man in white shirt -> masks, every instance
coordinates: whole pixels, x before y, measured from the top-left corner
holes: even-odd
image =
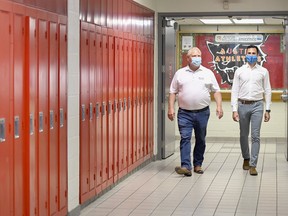
[[[242,66],[235,71],[233,82],[231,95],[232,117],[234,121],[239,122],[240,130],[240,141],[242,156],[244,160],[243,165],[243,170],[249,170],[250,175],[259,175],[256,169],[260,147],[260,132],[263,115],[264,104],[262,99],[265,99],[265,107],[264,122],[268,122],[270,119],[271,91],[270,79],[269,78],[269,73],[267,69],[257,64],[259,50],[257,46],[251,45],[246,48],[246,59],[247,63]],[[251,157],[250,153],[248,137],[249,136],[250,124],[251,126]]]
[[[190,176],[192,175],[191,152],[191,143],[192,131],[194,128],[195,140],[195,144],[193,152],[193,159],[194,173],[203,174],[202,165],[204,158],[204,154],[206,146],[206,141],[205,143],[207,125],[210,114],[209,106],[211,101],[210,92],[214,92],[214,97],[217,105],[216,114],[219,119],[223,117],[222,103],[222,99],[219,86],[213,72],[201,65],[201,52],[198,47],[193,47],[188,51],[187,56],[188,65],[178,70],[174,76],[170,86],[168,117],[172,122],[175,117],[174,104],[176,99],[176,95],[178,95],[178,102],[179,108],[177,117],[179,130],[181,137],[180,146],[181,166],[175,168],[176,172],[181,175]]]

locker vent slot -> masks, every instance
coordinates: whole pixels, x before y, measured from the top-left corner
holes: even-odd
[[[6,119],[2,118],[0,120],[0,142],[4,142],[5,140],[5,120]]]
[[[30,114],[29,120],[30,130],[30,135],[33,135],[34,133],[34,126],[33,122],[34,118],[33,119],[33,114]]]
[[[92,120],[93,118],[93,105],[91,102],[89,105],[89,119]]]
[[[64,112],[63,108],[60,108],[60,127],[63,127],[64,125]]]
[[[103,101],[102,106],[102,116],[106,115],[105,114],[105,103]]]
[[[19,116],[15,116],[14,119],[14,138],[16,139],[20,137],[19,132]]]
[[[44,124],[44,119],[43,112],[39,112],[39,132],[43,132]]]
[[[81,106],[81,120],[84,121],[85,121],[85,106],[83,103]]]
[[[50,129],[53,129],[54,127],[54,111],[52,110],[50,110]]]

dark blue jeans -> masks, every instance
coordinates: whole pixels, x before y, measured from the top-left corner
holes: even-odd
[[[181,167],[185,167],[189,170],[193,169],[192,168],[191,161],[191,142],[192,132],[194,128],[195,140],[195,144],[193,152],[193,166],[202,166],[204,158],[204,154],[206,146],[206,135],[208,120],[210,116],[210,111],[209,106],[206,110],[199,112],[195,112],[184,110],[179,107],[178,114],[178,126],[181,137],[180,144]]]

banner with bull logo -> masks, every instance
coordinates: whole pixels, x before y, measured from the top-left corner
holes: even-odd
[[[215,74],[219,84],[222,89],[231,89],[233,82],[234,74],[237,69],[247,62],[245,60],[247,46],[251,44],[256,45],[259,49],[258,65],[259,64],[268,69],[270,75],[271,85],[273,89],[280,89],[284,87],[283,80],[284,80],[283,73],[283,61],[284,55],[282,51],[282,46],[281,42],[282,36],[281,34],[272,34],[268,35],[264,34],[194,34],[193,37],[195,44],[194,45],[200,48],[202,52],[202,64],[206,67],[211,69]],[[182,66],[187,65],[186,56],[186,52],[182,52]]]

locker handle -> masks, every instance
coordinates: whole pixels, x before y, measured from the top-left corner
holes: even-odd
[[[60,116],[60,122],[59,126],[62,127],[64,126],[64,112],[63,108],[60,108],[60,114],[59,112]]]
[[[30,114],[29,121],[30,129],[29,127],[30,133],[30,135],[33,135],[34,133],[34,123],[33,125],[34,119],[33,121],[34,117],[33,119],[33,114]]]
[[[54,111],[52,110],[50,110],[50,129],[54,129]]]
[[[96,116],[98,119],[99,115],[99,103],[96,103]]]
[[[93,105],[91,102],[89,105],[89,116],[90,122],[93,118]]]
[[[81,120],[84,121],[85,121],[85,104],[82,104],[81,107]]]
[[[44,126],[43,112],[39,112],[39,132],[43,132],[43,127],[44,129],[43,124]]]
[[[19,132],[19,116],[15,116],[14,119],[14,138],[17,139],[20,137]]]
[[[5,120],[6,119],[2,118],[0,120],[0,142],[4,142],[6,140],[5,133]]]

